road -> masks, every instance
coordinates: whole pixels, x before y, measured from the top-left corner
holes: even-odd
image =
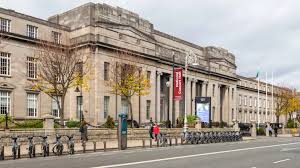
[[[236,168],[294,168],[299,167],[300,159],[300,138],[264,138],[260,139],[240,142],[214,144],[192,145],[177,146],[175,147],[139,149],[120,151],[101,152],[84,154],[79,154],[71,156],[53,157],[29,159],[12,160],[0,162],[0,168],[83,168],[113,168],[117,167],[124,168],[138,168],[145,167],[168,168]]]

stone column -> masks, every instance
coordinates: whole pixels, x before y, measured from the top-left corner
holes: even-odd
[[[229,123],[229,116],[228,118],[229,114],[229,102],[228,98],[229,96],[228,89],[229,91],[229,86],[226,86],[225,89],[224,96],[223,105],[223,109],[222,113],[223,111],[222,115],[223,121],[227,123],[228,125]]]
[[[222,104],[224,100],[224,96],[222,96],[221,86],[222,85],[218,84],[214,87],[216,88],[215,90],[216,106],[216,115],[215,113],[216,118],[215,119],[221,123],[221,119],[223,120],[222,116],[223,108]],[[222,101],[221,99],[222,97]]]
[[[191,100],[192,102],[191,97],[191,93],[192,95],[191,90],[191,82],[192,84],[191,78],[188,77],[186,82],[187,86],[186,88],[187,90],[186,89],[185,93],[187,97],[186,101],[187,100],[186,104],[187,106],[187,115],[191,115]]]
[[[161,78],[162,72],[157,71],[156,76],[156,104],[155,117],[155,121],[159,122],[160,120],[160,96],[161,98],[160,94]]]
[[[196,90],[196,85],[197,81],[198,80],[194,79],[191,81],[193,82],[192,91],[192,109],[191,110],[193,115],[195,115],[195,104]]]

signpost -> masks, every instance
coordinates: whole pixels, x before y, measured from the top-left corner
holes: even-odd
[[[204,125],[209,125],[207,126],[211,127],[211,98],[209,97],[195,97],[195,106],[196,110],[195,114],[199,119],[200,117],[201,121]]]

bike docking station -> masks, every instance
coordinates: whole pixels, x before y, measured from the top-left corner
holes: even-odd
[[[119,123],[118,126],[118,148],[119,150],[123,150],[127,149],[127,116],[128,118],[127,114],[121,113],[123,114],[119,114],[118,123]]]

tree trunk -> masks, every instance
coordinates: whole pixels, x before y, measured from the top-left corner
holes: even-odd
[[[61,98],[61,102],[59,107],[60,111],[59,110],[60,118],[60,123],[62,127],[64,124],[64,106],[65,100],[65,96],[64,94]]]
[[[131,99],[129,98],[127,99],[128,103],[129,110],[131,122],[131,128],[133,128],[133,115],[132,108]]]

